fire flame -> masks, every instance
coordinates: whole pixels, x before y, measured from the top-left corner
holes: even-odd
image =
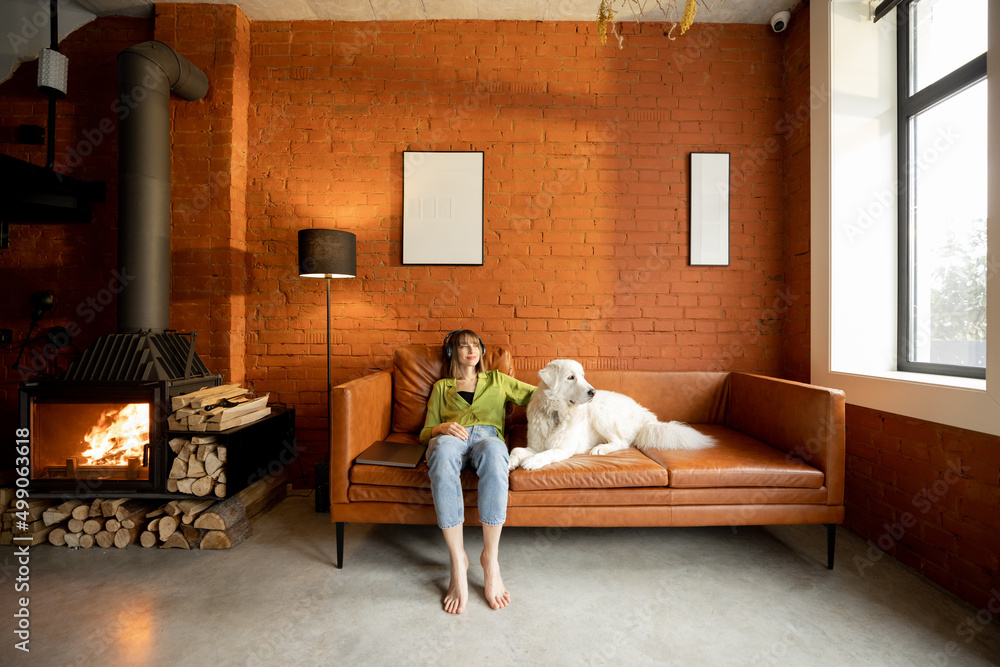
[[[82,453],[87,465],[126,465],[129,457],[142,457],[144,448],[149,441],[149,404],[128,404],[119,410],[113,409],[104,413],[99,423],[92,427],[84,439],[91,448]]]

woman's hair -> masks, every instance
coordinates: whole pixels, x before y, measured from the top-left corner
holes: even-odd
[[[457,378],[459,373],[458,350],[459,346],[466,342],[470,342],[480,347],[480,356],[475,369],[476,373],[485,372],[486,368],[485,363],[485,350],[479,336],[474,332],[470,330],[460,330],[453,333],[447,338],[446,345],[450,351],[450,355],[445,355],[450,357],[450,363],[448,363],[448,373],[450,377]]]

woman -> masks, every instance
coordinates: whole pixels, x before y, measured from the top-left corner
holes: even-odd
[[[427,452],[432,494],[439,526],[443,532],[450,558],[451,578],[444,600],[445,612],[457,614],[463,612],[468,598],[467,572],[469,565],[463,542],[464,503],[460,479],[461,470],[467,466],[475,470],[479,478],[478,495],[479,519],[483,526],[484,546],[480,561],[484,571],[485,597],[492,609],[500,609],[509,603],[510,597],[502,582],[499,565],[499,540],[506,513],[508,485],[508,450],[503,437],[504,409],[508,401],[526,407],[535,388],[496,370],[485,371],[484,357],[485,349],[478,335],[468,330],[459,330],[449,334],[443,343],[449,376],[435,383],[429,400],[425,425],[420,434],[421,443],[429,443]]]

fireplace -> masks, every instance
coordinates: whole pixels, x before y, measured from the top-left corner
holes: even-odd
[[[30,488],[36,492],[81,497],[166,495],[166,483],[169,466],[167,419],[171,397],[207,386],[204,377],[186,382],[154,381],[69,381],[26,383],[21,387],[20,398],[21,423],[29,426],[32,442],[30,465]],[[219,384],[213,376],[208,385]]]

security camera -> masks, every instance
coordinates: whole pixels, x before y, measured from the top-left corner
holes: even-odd
[[[771,17],[770,24],[775,33],[779,33],[785,30],[790,20],[791,16],[790,11],[780,11]]]

